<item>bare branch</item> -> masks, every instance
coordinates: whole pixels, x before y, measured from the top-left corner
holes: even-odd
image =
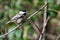
[[[48,10],[54,11],[54,12],[58,13],[58,11],[57,10],[48,8]]]
[[[3,37],[7,35],[19,27],[21,25],[18,25],[10,31],[4,34],[0,35],[0,39],[2,37],[3,38],[5,38]],[[33,16],[36,14],[48,4],[46,4],[42,6],[39,10],[35,12],[26,19],[28,20]]]
[[[36,14],[47,5],[47,3],[44,5],[37,11],[28,17],[27,19],[29,19]]]
[[[45,40],[45,29],[47,22],[46,23],[47,13],[47,4],[44,8],[43,20],[43,28],[40,36],[39,39],[40,40]],[[46,1],[48,0],[43,0],[45,1],[45,4],[49,3]],[[42,38],[43,36],[43,39]]]
[[[40,34],[40,30],[39,32],[40,29],[38,27],[37,28],[33,22],[29,20],[30,23],[34,29],[37,34]]]
[[[21,26],[21,25],[22,24],[18,25],[14,28],[8,32],[4,34],[0,35],[0,39],[2,36],[3,38],[10,33],[16,29]]]
[[[46,27],[47,23],[51,17],[52,16],[48,16],[47,20],[46,21],[46,25],[45,25]],[[41,40],[42,36],[42,34],[40,34],[39,40]],[[44,31],[43,29],[42,32]]]

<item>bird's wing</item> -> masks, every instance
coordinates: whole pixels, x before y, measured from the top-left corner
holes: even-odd
[[[20,17],[22,16],[18,14],[14,16],[11,20],[16,20]]]

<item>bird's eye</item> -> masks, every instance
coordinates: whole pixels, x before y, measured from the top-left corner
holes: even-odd
[[[26,15],[26,13],[22,14],[25,15]]]

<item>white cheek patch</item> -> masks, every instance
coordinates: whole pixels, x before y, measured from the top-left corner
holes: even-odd
[[[23,14],[27,12],[24,12],[20,11],[19,14]]]

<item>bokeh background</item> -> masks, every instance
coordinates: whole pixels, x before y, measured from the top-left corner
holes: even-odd
[[[0,35],[4,34],[14,28],[14,27],[16,27],[15,23],[10,23],[6,25],[6,22],[9,21],[14,15],[17,14],[19,11],[23,9],[26,9],[27,13],[26,17],[23,19],[23,22],[24,23],[23,26],[13,31],[13,32],[10,33],[8,35],[3,38],[0,38],[0,40],[35,40],[38,39],[38,35],[39,34],[38,31],[37,32],[34,30],[34,24],[36,24],[40,30],[40,32],[42,30],[42,24],[43,24],[43,16],[42,16],[43,15],[43,9],[40,12],[38,12],[39,13],[32,17],[29,21],[25,22],[27,18],[36,11],[39,10],[40,7],[42,7],[44,5],[44,0],[0,0]],[[51,34],[56,36],[60,34],[60,0],[48,0],[48,9],[47,10],[49,11],[47,12],[47,18],[48,16],[51,16],[51,18],[49,20],[47,24],[47,27],[46,27],[46,33]],[[46,40],[53,40],[51,38],[46,37]],[[25,22],[25,23],[24,22]],[[48,35],[49,36],[49,35]]]

